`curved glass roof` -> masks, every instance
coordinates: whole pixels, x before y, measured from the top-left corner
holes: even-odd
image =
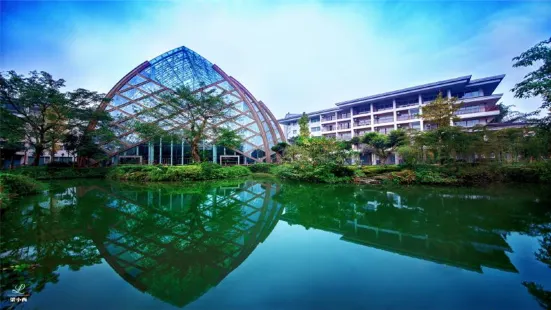
[[[239,149],[232,150],[254,162],[270,161],[273,154],[270,148],[284,139],[276,120],[264,104],[260,103],[238,82],[224,73],[221,69],[190,49],[182,46],[165,53],[137,67],[128,74],[109,92],[108,97],[111,101],[99,109],[106,109],[114,119],[111,125],[118,138],[101,146],[112,156],[116,155],[131,148],[146,142],[140,139],[133,131],[135,122],[148,123],[156,123],[168,131],[174,131],[184,128],[188,123],[182,116],[154,118],[145,112],[151,109],[158,111],[165,111],[161,98],[164,93],[168,93],[182,86],[186,86],[193,91],[200,92],[214,91],[215,94],[221,94],[229,109],[228,116],[221,122],[208,125],[234,130],[241,135],[243,142]],[[166,110],[166,115],[173,111]]]

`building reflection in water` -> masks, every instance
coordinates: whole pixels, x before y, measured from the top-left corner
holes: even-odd
[[[192,188],[196,193],[182,193],[166,191],[138,191],[114,189],[111,193],[112,201],[107,205],[120,217],[120,221],[110,229],[109,234],[105,240],[97,240],[96,244],[101,254],[113,269],[123,278],[137,288],[167,302],[180,307],[199,297],[219,282],[246,259],[259,243],[263,242],[274,227],[282,210],[281,206],[270,198],[279,190],[279,186],[265,183],[246,182],[236,185],[205,189]]]
[[[190,186],[159,185],[146,187],[107,183],[96,183],[50,191],[45,197],[35,197],[22,206],[19,214],[11,211],[5,216],[7,233],[2,241],[2,267],[33,263],[39,266],[36,270],[24,273],[27,290],[30,294],[40,292],[47,283],[55,283],[59,280],[58,268],[67,265],[73,270],[100,263],[102,258],[126,281],[136,288],[170,304],[181,307],[196,299],[218,283],[249,256],[259,243],[263,242],[273,229],[282,211],[282,206],[271,199],[280,189],[280,185],[250,181],[238,182],[233,181],[222,184],[208,183]],[[11,275],[4,271],[2,278],[2,290],[7,292],[20,281],[21,272],[14,270]]]
[[[485,267],[516,273],[518,272],[507,254],[513,251],[506,240],[507,235],[512,232],[531,234],[538,224],[547,225],[551,222],[549,211],[546,215],[543,202],[528,198],[497,197],[472,193],[467,190],[454,191],[449,189],[428,191],[421,195],[414,190],[398,193],[377,189],[342,187],[326,188],[322,191],[301,189],[298,185],[295,189],[286,188],[277,199],[286,206],[281,219],[289,223],[336,233],[341,235],[341,240],[371,247],[411,257],[448,265],[481,273]],[[298,195],[303,197],[299,200],[295,199]]]

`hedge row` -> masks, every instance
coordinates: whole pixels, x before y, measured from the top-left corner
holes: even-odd
[[[202,163],[202,164],[179,166],[156,166],[134,165],[123,165],[112,168],[107,175],[108,179],[144,182],[171,181],[192,181],[218,179],[225,179],[241,177],[249,175],[251,172],[247,167],[241,166],[237,166],[223,167],[219,165],[211,163]]]
[[[10,171],[10,174],[14,174],[26,176],[38,180],[66,179],[85,178],[104,178],[110,168],[97,167],[99,168],[78,168],[66,167],[44,166],[25,166]]]
[[[518,165],[458,165],[436,166],[418,166],[413,170],[406,170],[391,173],[389,180],[394,183],[405,184],[440,184],[449,185],[454,184],[471,185],[497,183],[551,183],[551,162],[538,162],[538,163]]]

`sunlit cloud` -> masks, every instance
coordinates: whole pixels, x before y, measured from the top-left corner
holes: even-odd
[[[44,32],[44,38],[37,41],[45,47],[55,46],[55,53],[45,51],[38,46],[34,49],[24,48],[14,43],[0,64],[0,70],[13,69],[23,72],[33,69],[45,70],[65,78],[70,88],[81,87],[106,92],[131,69],[143,62],[182,45],[194,50],[239,80],[258,98],[264,101],[278,118],[289,112],[300,112],[330,108],[337,102],[424,83],[471,74],[476,78],[504,73],[508,75],[496,92],[504,92],[503,102],[516,105],[519,110],[528,111],[538,106],[538,99],[524,100],[515,99],[509,91],[516,82],[520,81],[526,70],[511,68],[512,58],[549,35],[551,10],[549,3],[492,3],[456,3],[452,6],[420,2],[391,4],[382,2],[366,3],[353,2],[341,5],[311,1],[300,4],[288,2],[268,5],[260,3],[246,2],[227,4],[223,2],[137,2],[133,11],[127,9],[122,16],[99,19],[75,5],[64,23],[63,31]],[[40,32],[29,30],[20,22],[17,27],[23,29],[19,39],[26,40]],[[483,9],[473,12],[478,5]]]

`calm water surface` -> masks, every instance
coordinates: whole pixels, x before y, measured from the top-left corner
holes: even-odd
[[[25,198],[3,213],[1,219],[2,309],[103,309],[382,309],[547,309],[551,287],[551,188],[511,187],[487,189],[441,188],[413,188],[385,189],[372,187],[293,184],[258,181],[236,181],[187,185],[154,185],[149,187],[102,181],[52,183],[51,190],[43,195]],[[10,304],[14,288],[28,295],[26,303]]]

